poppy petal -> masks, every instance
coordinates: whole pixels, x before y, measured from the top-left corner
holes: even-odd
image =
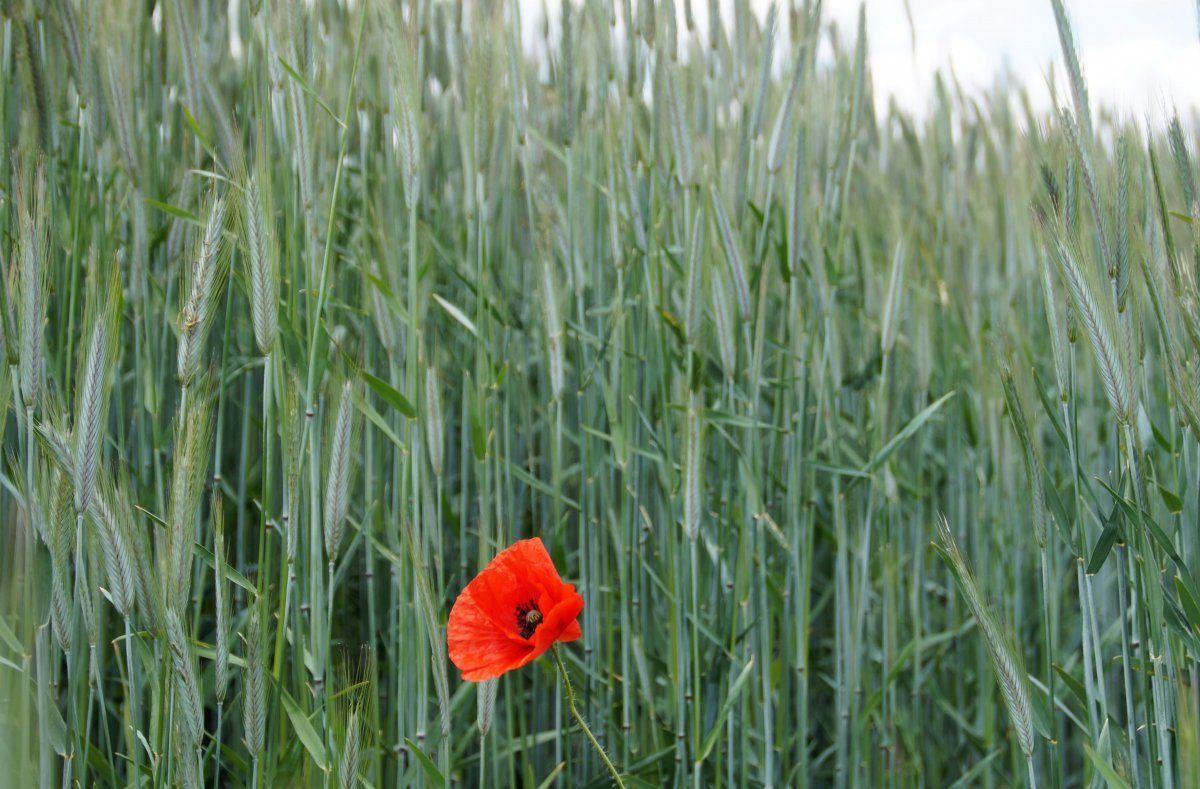
[[[584,606],[584,599],[574,591],[574,586],[569,586],[570,592],[567,597],[545,614],[543,622],[534,633],[532,639],[538,655],[546,651],[554,642],[562,640],[576,640],[581,634],[577,619]],[[573,635],[573,638],[563,638],[564,635]],[[573,627],[574,633],[567,633]]]
[[[499,553],[465,588],[452,607],[447,627],[448,656],[461,671],[464,680],[477,681],[492,678],[533,661],[557,641],[571,641],[582,637],[577,619],[585,604],[572,584],[564,583],[540,539],[534,538],[515,543]],[[542,616],[529,638],[521,637],[531,623],[522,616],[533,608]]]
[[[582,637],[582,633],[580,625],[577,619],[571,621],[559,636],[557,640],[561,642],[570,642],[578,640]]]
[[[478,603],[498,626],[519,635],[516,613],[518,607],[533,601],[539,601],[543,594],[551,594],[555,600],[560,600],[563,583],[539,537],[517,542],[499,553],[467,586]]]
[[[448,625],[448,653],[450,658],[463,673],[464,679],[476,681],[496,676],[518,665],[523,665],[522,661],[531,650],[528,643],[495,624],[492,619],[468,590],[461,594],[452,609]]]

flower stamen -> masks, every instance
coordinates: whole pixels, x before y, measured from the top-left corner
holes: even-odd
[[[518,604],[516,608],[516,617],[518,630],[521,637],[527,639],[531,637],[541,623],[543,618],[536,600],[531,599],[525,603]]]

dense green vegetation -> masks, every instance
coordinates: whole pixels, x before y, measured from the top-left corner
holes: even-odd
[[[16,786],[606,786],[610,776],[567,715],[564,690],[548,658],[483,684],[462,682],[446,657],[445,622],[458,590],[506,544],[537,535],[585,599],[581,640],[562,648],[583,714],[631,786],[1200,786],[1200,219],[1190,122],[1151,127],[1089,103],[1065,10],[1054,0],[1065,64],[1055,115],[1034,112],[1021,85],[972,96],[940,80],[927,118],[875,110],[864,29],[834,30],[816,2],[789,3],[760,20],[739,0],[723,25],[693,25],[694,2],[566,1],[535,51],[524,51],[516,3],[245,2],[231,19],[215,0],[6,1],[0,13],[0,151],[3,342],[9,373],[0,378],[0,784]]]

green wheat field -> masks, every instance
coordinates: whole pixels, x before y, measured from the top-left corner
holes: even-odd
[[[923,116],[876,109],[863,12],[854,29],[832,25],[817,0],[783,2],[762,17],[741,0],[715,25],[698,23],[700,0],[569,0],[543,25],[542,4],[424,0],[244,0],[230,18],[224,0],[3,0],[0,4],[0,337],[7,365],[0,383],[0,779],[3,787],[607,787],[615,782],[573,718],[551,654],[491,681],[465,682],[447,654],[447,619],[458,593],[495,554],[520,538],[541,537],[558,569],[584,598],[580,640],[561,646],[581,713],[629,787],[1200,787],[1200,183],[1192,107],[1154,123],[1090,100],[1067,8],[1051,0],[1060,45],[1051,112],[1035,111],[1025,84],[968,92],[943,75]]]

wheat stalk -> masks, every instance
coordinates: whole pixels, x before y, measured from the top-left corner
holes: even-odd
[[[277,277],[273,237],[269,228],[268,218],[272,215],[265,203],[266,194],[260,187],[258,174],[250,177],[245,189],[244,226],[247,238],[249,277],[251,285],[252,322],[256,341],[260,354],[267,357],[271,354],[277,334],[278,310],[276,281]],[[260,148],[259,156],[265,156],[264,150]]]
[[[260,604],[256,601],[251,603],[246,633],[244,637],[243,704],[243,719],[245,742],[247,748],[254,761],[258,760],[265,747],[266,715],[266,682],[262,640],[264,636],[260,620]]]
[[[346,734],[342,752],[342,758],[339,767],[339,786],[343,789],[351,789],[358,784],[358,771],[361,741],[361,726],[358,709],[351,709],[346,726]]]
[[[1051,228],[1052,241],[1051,248],[1059,265],[1059,269],[1072,296],[1072,302],[1083,322],[1100,368],[1104,389],[1115,414],[1121,423],[1128,423],[1131,416],[1130,392],[1124,366],[1113,338],[1110,316],[1102,308],[1094,293],[1094,286],[1079,264],[1077,244],[1064,228],[1056,225]]]
[[[787,151],[792,128],[791,119],[803,79],[805,65],[807,57],[807,48],[802,44],[797,50],[791,77],[784,100],[777,113],[769,142],[767,156],[767,171],[774,174],[782,168]],[[767,66],[767,60],[764,56],[764,70]]]
[[[1093,133],[1093,129],[1087,90],[1077,50],[1075,46],[1072,28],[1065,9],[1063,0],[1051,0],[1059,38],[1068,75],[1076,112],[1081,119],[1084,130],[1090,140]]]
[[[81,515],[89,510],[92,500],[110,399],[113,358],[117,350],[121,295],[118,260],[114,260],[106,279],[93,283],[89,306],[86,311],[85,324],[90,327],[90,337],[82,351],[78,373],[73,436],[75,441],[73,470],[76,513]],[[89,255],[89,268],[95,278],[101,278],[95,249]]]
[[[303,421],[301,417],[301,383],[295,371],[289,368],[284,398],[284,414],[282,436],[285,477],[283,520],[286,530],[286,556],[289,565],[294,565],[297,552],[300,514],[302,510],[300,480],[303,457]]]
[[[40,159],[34,168],[32,198],[26,193],[28,176],[20,159],[14,153],[13,204],[18,214],[15,223],[18,229],[17,242],[19,300],[17,305],[20,325],[20,389],[23,403],[27,411],[32,412],[36,406],[40,390],[43,361],[43,335],[48,284],[49,248],[48,196],[44,163]]]
[[[200,369],[205,341],[211,328],[213,316],[220,302],[220,293],[226,273],[223,238],[225,214],[225,204],[222,198],[214,194],[208,202],[203,230],[198,240],[182,291],[186,294],[178,318],[177,376],[181,386],[186,389],[191,385]]]
[[[1022,402],[1010,367],[1005,362],[1001,367],[1001,375],[1010,421],[1016,431],[1023,450],[1025,464],[1027,487],[1032,492],[1031,507],[1035,538],[1039,547],[1045,548],[1047,538],[1046,531],[1046,515],[1045,494],[1042,481],[1043,471],[1042,461],[1032,438]]]
[[[442,421],[441,390],[436,367],[430,364],[426,369],[425,380],[425,413],[425,443],[428,450],[430,463],[436,477],[441,478],[444,472],[444,442]]]
[[[106,81],[118,147],[129,179],[136,186],[139,182],[139,161],[135,149],[133,125],[136,121],[131,110],[126,92],[124,75],[120,69],[117,53],[111,45],[106,51],[105,64]]]
[[[717,272],[711,279],[712,303],[712,312],[715,324],[715,331],[721,365],[727,378],[733,377],[736,371],[736,356],[735,333],[730,316],[730,309],[726,292],[725,279],[722,273]]]
[[[889,284],[881,324],[881,347],[885,354],[891,353],[895,343],[898,323],[898,316],[902,294],[902,287],[906,258],[906,248],[902,242],[897,245],[894,255]]]
[[[71,576],[71,556],[74,550],[75,514],[72,508],[72,489],[68,478],[60,473],[42,475],[47,479],[49,499],[51,506],[46,520],[51,558],[51,618],[54,634],[62,651],[70,654],[72,642],[72,619],[71,615],[73,598],[68,586]],[[31,497],[41,498],[36,491],[28,491]]]
[[[476,690],[477,694],[477,713],[476,724],[481,738],[486,736],[491,729],[495,709],[498,680],[494,678],[478,683]]]
[[[342,530],[348,509],[352,458],[351,451],[354,428],[353,388],[350,381],[346,381],[341,387],[331,427],[331,437],[327,468],[328,472],[325,495],[324,532],[327,559],[331,567],[336,562],[341,541]]]
[[[703,301],[704,295],[702,291],[704,275],[704,235],[706,228],[703,222],[703,211],[698,208],[692,223],[687,258],[687,275],[685,297],[684,322],[688,343],[694,348],[698,348],[702,339],[703,321]]]
[[[228,640],[229,632],[229,612],[230,602],[227,575],[227,563],[225,554],[224,499],[220,496],[214,496],[211,517],[214,529],[214,593],[215,639],[214,690],[218,705],[223,705],[228,689],[230,656]]]
[[[181,732],[185,735],[186,742],[194,747],[199,745],[204,726],[203,707],[200,697],[199,688],[188,640],[185,635],[180,617],[174,609],[168,609],[166,616],[167,639],[171,654],[175,683],[177,708],[180,712],[179,720]]]
[[[409,35],[400,29],[391,13],[382,11],[384,26],[389,32],[388,37],[394,77],[391,96],[394,107],[394,116],[396,143],[400,158],[404,200],[410,209],[417,205],[421,190],[421,150],[420,105],[415,60]]]
[[[676,75],[677,70],[665,62],[661,67],[663,71],[662,79],[665,85],[667,110],[668,110],[676,177],[682,186],[687,187],[693,183],[695,167],[692,149],[691,136],[685,111],[680,98]]]
[[[957,581],[969,609],[978,624],[991,658],[993,667],[1022,752],[1028,760],[1032,758],[1035,739],[1033,724],[1033,712],[1028,689],[1028,678],[1019,655],[1009,640],[1003,633],[992,612],[984,602],[974,579],[959,550],[945,518],[939,514],[937,522],[938,537],[943,551],[943,556]]]
[[[169,518],[169,561],[165,578],[169,584],[165,596],[171,606],[179,610],[185,608],[189,596],[192,579],[192,560],[195,525],[200,509],[211,451],[212,426],[209,413],[208,397],[201,397],[177,426],[176,435]]]
[[[689,399],[686,415],[684,466],[684,519],[685,531],[690,541],[694,541],[698,538],[701,526],[702,508],[702,496],[701,483],[704,465],[704,452],[699,411],[700,407],[699,396],[693,392]]]
[[[560,400],[563,394],[565,383],[564,356],[564,337],[558,302],[558,286],[549,249],[543,248],[541,252],[541,290],[545,330],[552,396],[555,401]]]
[[[717,186],[713,183],[710,187],[711,204],[713,208],[719,235],[734,285],[740,319],[746,319],[750,313],[750,299],[748,283],[746,279],[745,268],[738,241],[733,232]]]
[[[90,515],[97,527],[109,586],[109,596],[115,609],[125,618],[131,615],[137,596],[134,566],[136,562],[130,543],[129,530],[134,521],[127,494],[128,485],[118,487],[110,473],[100,470],[96,495],[91,500]]]

